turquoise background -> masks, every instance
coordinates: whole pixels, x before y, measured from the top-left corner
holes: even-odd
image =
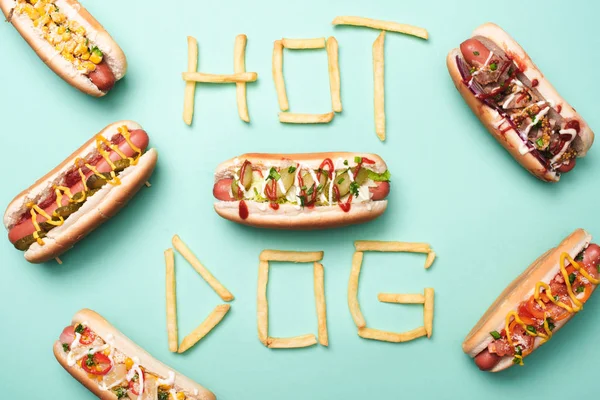
[[[0,373],[3,399],[81,399],[93,396],[56,363],[50,347],[77,309],[92,307],[157,358],[214,391],[219,399],[274,399],[469,398],[504,399],[508,396],[570,398],[592,393],[597,371],[600,296],[593,296],[582,313],[540,351],[527,358],[526,366],[494,375],[479,372],[460,347],[465,335],[501,290],[535,258],[579,226],[600,235],[600,219],[593,208],[600,191],[595,183],[600,163],[599,144],[557,185],[535,180],[496,143],[467,108],[448,77],[444,57],[479,25],[489,20],[499,23],[521,43],[553,84],[594,127],[600,126],[597,73],[600,41],[599,7],[591,1],[376,1],[233,2],[183,1],[174,4],[108,0],[83,2],[120,44],[129,58],[129,73],[105,99],[93,99],[74,90],[43,65],[10,24],[0,24],[2,145],[0,203],[5,204],[107,124],[120,119],[135,119],[147,130],[160,155],[150,190],[144,188],[124,210],[62,257],[64,264],[29,265],[7,240],[0,242],[2,277],[0,281]],[[394,177],[387,215],[369,224],[321,232],[280,232],[247,228],[220,219],[212,209],[213,170],[219,162],[248,151],[290,152],[331,150],[378,152],[386,161]],[[256,288],[258,256],[263,248],[325,251],[324,262],[330,345],[299,350],[268,350],[258,342],[256,330]],[[272,41],[282,37],[315,37],[335,35],[340,45],[343,111],[327,126],[291,126],[278,123],[278,106],[271,74]],[[165,316],[163,251],[176,232],[235,296],[230,313],[218,328],[185,355],[168,353]],[[346,293],[354,244],[357,239],[429,241],[440,256],[431,269],[423,271],[423,255],[367,254],[358,294],[368,326],[399,331],[412,329],[423,323],[421,306],[379,304],[375,296],[380,292],[416,293],[428,285],[436,289],[434,337],[397,345],[360,339],[348,311]],[[283,337],[317,331],[311,268],[307,265],[273,265],[268,292],[270,303],[270,335]],[[194,126],[188,128],[181,119],[184,84],[179,74],[186,69],[186,34],[199,40],[199,71],[232,73],[234,37],[242,32],[248,35],[247,70],[259,72],[259,81],[247,86],[251,125],[238,119],[234,85],[197,86]],[[390,32],[386,39],[386,101],[388,140],[382,144],[374,134],[371,45],[379,33],[365,28],[333,27],[331,21],[336,15],[361,15],[425,26],[430,32],[429,42]],[[326,52],[322,51],[284,51],[285,78],[292,112],[326,112],[330,110]],[[179,255],[176,259],[181,340],[221,301]]]

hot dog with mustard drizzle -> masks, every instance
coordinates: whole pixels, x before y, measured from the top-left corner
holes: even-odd
[[[96,97],[103,96],[111,90],[116,82],[125,76],[127,68],[127,61],[122,50],[106,31],[77,0],[0,0],[0,6],[6,18],[18,31],[40,57],[53,71],[70,84],[83,92]]]
[[[107,219],[116,214],[150,177],[156,164],[157,154],[154,149],[148,149],[149,137],[139,124],[132,121],[120,121],[107,126],[53,170],[17,196],[8,206],[4,216],[4,224],[8,231],[8,237],[18,250],[25,251],[25,258],[29,261],[35,263],[47,261],[61,254]]]
[[[599,283],[600,246],[591,243],[592,237],[582,229],[578,229],[561,242],[557,247],[550,250],[539,258],[505,289],[467,336],[463,344],[463,351],[474,359],[475,363],[481,370],[495,372],[503,370],[513,365],[523,365],[523,359],[541,345],[548,342],[560,328],[581,310]]]
[[[75,314],[70,325],[65,327],[53,347],[54,355],[63,368],[102,400],[116,400],[120,399],[141,400],[215,400],[215,395],[204,387],[158,361],[123,334],[97,313],[88,309],[84,309]]]
[[[469,106],[490,132],[511,154],[526,169],[541,180],[555,182],[559,180],[561,174],[571,171],[575,166],[577,157],[584,157],[593,142],[594,134],[580,115],[560,96],[517,42],[495,24],[487,23],[477,28],[469,39],[463,42],[459,48],[451,50],[447,58],[447,67],[456,87]]]
[[[216,212],[224,218],[243,224],[257,227],[281,229],[325,229],[369,221],[381,215],[387,209],[387,199],[390,189],[390,174],[385,163],[378,155],[365,153],[331,152],[325,153],[291,154],[263,154],[257,153],[245,154],[225,162],[216,168],[213,194],[217,201],[214,206]]]

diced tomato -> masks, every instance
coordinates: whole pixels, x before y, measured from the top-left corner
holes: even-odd
[[[527,307],[527,303],[526,302],[522,302],[519,306],[518,310],[518,314],[520,318],[526,325],[530,325],[535,326],[539,325],[539,321],[536,320],[533,315],[530,314]],[[517,323],[514,320],[512,324],[513,324]],[[511,330],[512,332],[512,327]]]
[[[112,367],[112,363],[110,359],[105,355],[101,353],[96,353],[92,356],[87,356],[82,359],[81,363],[81,367],[89,374],[101,376],[106,375],[110,371]]]
[[[526,304],[526,308],[530,315],[537,319],[543,320],[545,317],[545,313],[544,308],[543,310],[532,295],[529,300]]]
[[[96,338],[96,337],[95,333],[88,328],[86,327],[81,335],[80,342],[81,344],[86,345],[92,344]]]
[[[136,374],[133,379],[129,382],[129,388],[132,392],[132,393],[136,395],[140,395],[143,391],[143,386],[141,390],[140,389],[139,381],[140,381],[138,374]],[[142,377],[145,378],[145,374],[143,370],[142,373]]]
[[[559,321],[565,318],[571,314],[570,312],[563,308],[553,303],[548,303],[547,306],[546,311],[551,319],[555,322]],[[559,297],[559,301],[570,307],[572,306],[571,300],[567,296]]]

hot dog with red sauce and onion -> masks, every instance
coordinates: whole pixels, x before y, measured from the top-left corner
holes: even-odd
[[[540,257],[503,292],[471,331],[463,343],[463,350],[474,359],[475,363],[481,370],[495,372],[503,370],[515,364],[523,365],[523,359],[541,345],[549,341],[556,332],[577,313],[581,310],[599,283],[600,246],[591,242],[591,235],[579,228],[555,248],[550,250]]]
[[[154,149],[148,150],[149,138],[147,134],[137,123],[130,121],[121,121],[110,125],[85,144],[60,165],[16,197],[7,208],[4,217],[4,223],[8,231],[8,238],[16,248],[25,252],[25,258],[32,263],[43,262],[56,257],[71,247],[79,240],[117,212],[143,185],[152,173],[158,156]]]
[[[316,229],[329,228],[364,222],[375,219],[385,211],[390,187],[390,174],[384,161],[378,155],[340,152],[335,153],[287,154],[245,154],[223,163],[216,169],[213,195],[218,201],[215,205],[216,212],[223,217],[232,221],[252,226],[281,229]]]
[[[470,107],[490,132],[511,154],[518,162],[539,179],[554,182],[559,180],[561,174],[571,171],[576,166],[576,158],[585,156],[593,142],[594,134],[582,118],[554,89],[524,51],[509,35],[496,25],[489,23],[478,27],[472,36],[447,55],[447,66],[455,85]]]
[[[83,92],[96,97],[103,96],[111,90],[117,81],[126,74],[127,62],[123,51],[104,29],[77,0],[0,0],[0,7],[7,18],[40,57],[53,71],[70,84]]]

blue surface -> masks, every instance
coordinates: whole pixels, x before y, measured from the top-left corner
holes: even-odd
[[[275,399],[468,398],[504,399],[510,396],[567,398],[591,393],[597,370],[600,296],[594,296],[579,315],[547,345],[527,359],[526,366],[495,375],[481,373],[460,348],[464,336],[502,289],[534,259],[579,226],[600,235],[600,219],[591,207],[600,193],[595,183],[600,160],[597,146],[557,185],[543,183],[530,176],[490,137],[456,92],[445,68],[445,55],[488,19],[501,25],[519,41],[558,90],[584,116],[592,128],[600,126],[597,71],[600,30],[597,5],[591,1],[528,3],[512,0],[499,3],[468,1],[378,1],[228,2],[182,1],[173,5],[109,0],[83,3],[125,49],[130,65],[126,78],[103,100],[81,95],[48,70],[9,24],[0,24],[2,136],[0,203],[5,204],[108,123],[121,119],[137,120],[147,129],[161,156],[150,189],[143,189],[124,210],[62,257],[64,264],[29,265],[7,240],[0,242],[2,274],[0,281],[0,371],[3,399],[85,399],[93,397],[55,362],[50,346],[78,308],[94,308],[153,355],[214,391],[220,399]],[[394,177],[389,209],[384,217],[370,224],[323,232],[277,232],[245,228],[223,220],[212,211],[213,170],[219,162],[248,151],[288,152],[331,150],[376,152],[386,159]],[[255,306],[258,254],[264,248],[326,251],[324,259],[330,346],[277,352],[264,348],[257,339]],[[278,106],[271,74],[272,41],[282,37],[315,37],[335,35],[340,45],[343,112],[325,126],[284,126],[277,121]],[[178,232],[206,265],[236,296],[230,314],[214,332],[183,356],[168,352],[165,319],[163,251]],[[419,292],[428,285],[437,290],[433,339],[398,345],[360,340],[347,308],[346,291],[355,239],[429,241],[440,256],[430,271],[423,271],[423,256],[367,254],[358,294],[369,326],[406,331],[422,324],[420,306],[378,304],[378,292]],[[199,71],[231,73],[234,38],[240,33],[248,34],[247,70],[259,72],[259,81],[247,86],[251,125],[238,119],[234,86],[198,86],[194,124],[190,129],[181,120],[184,85],[179,74],[186,68],[186,34],[199,40]],[[311,267],[282,265],[272,267],[268,294],[271,308],[270,333],[279,337],[316,331]],[[428,42],[396,34],[386,35],[386,101],[388,140],[381,144],[374,134],[371,45],[378,33],[369,29],[331,26],[336,15],[360,15],[426,26],[431,36]],[[327,112],[330,108],[325,51],[285,52],[284,65],[291,112]],[[195,327],[220,300],[179,255],[177,261],[180,339]],[[565,375],[565,363],[574,363],[576,370]]]

